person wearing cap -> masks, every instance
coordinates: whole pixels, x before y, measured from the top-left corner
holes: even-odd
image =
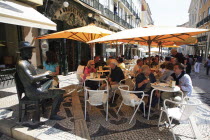
[[[124,75],[124,74],[121,68],[118,67],[118,63],[116,59],[112,59],[111,61],[110,59],[110,63],[109,65],[111,69],[111,73],[109,77],[109,82],[111,86],[112,90],[113,91],[114,91],[118,88],[119,84],[119,82],[125,78]]]
[[[31,59],[32,55],[32,51],[34,47],[30,45],[30,43],[26,41],[22,41],[21,43],[20,41],[20,49],[19,47],[21,59],[18,62],[16,67],[17,73],[17,78],[22,82],[17,84],[23,84],[20,86],[23,86],[25,95],[27,97],[31,100],[43,100],[52,98],[53,100],[52,108],[51,112],[50,119],[55,120],[61,120],[65,118],[56,114],[59,110],[60,105],[63,99],[63,95],[61,95],[65,93],[65,90],[59,89],[55,89],[49,90],[47,87],[43,88],[43,85],[51,80],[52,80],[52,72],[50,71],[45,71],[47,72],[41,74],[37,74],[36,70],[29,60]]]
[[[182,53],[178,53],[176,49],[172,49],[171,51],[172,57],[175,57],[179,63],[181,63],[185,65],[186,65],[186,61],[187,62],[185,57],[184,57]]]

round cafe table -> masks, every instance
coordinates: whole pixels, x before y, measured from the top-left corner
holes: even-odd
[[[183,93],[180,88],[181,87],[176,86],[173,88],[169,86],[170,85],[166,83],[162,83],[156,84],[152,83],[151,86],[153,88],[154,88],[151,93],[149,105],[148,116],[147,120],[148,119],[149,121],[151,106],[151,104],[154,91],[159,90],[157,91],[170,92],[181,92],[182,96],[182,100],[183,98]]]
[[[87,76],[86,79],[84,82],[84,87],[87,87],[85,86],[85,81],[88,81],[86,80],[94,81],[98,81],[99,83],[99,88],[100,86],[100,82],[103,81],[104,81],[108,84],[107,78],[101,78],[99,77],[95,78],[97,77],[91,78],[89,77],[91,76]]]

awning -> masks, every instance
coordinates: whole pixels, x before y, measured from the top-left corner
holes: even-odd
[[[3,0],[5,1],[0,1],[0,22],[5,23],[17,25],[30,27],[37,28],[52,30],[56,30],[56,24],[37,11],[33,8],[23,3],[12,0]]]
[[[90,6],[84,3],[79,0],[73,0],[76,2],[89,9],[99,14],[101,14],[101,11],[97,10]]]
[[[106,18],[102,16],[99,17],[105,22],[103,23],[105,23],[120,30],[124,30],[126,29],[117,24]]]

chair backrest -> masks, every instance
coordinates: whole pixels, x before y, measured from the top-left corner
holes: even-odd
[[[181,103],[181,107],[182,113],[180,120],[187,120],[192,114],[195,110],[196,110],[197,106],[201,105],[202,103],[201,101],[195,98],[189,97],[185,97],[183,101],[183,103]]]
[[[128,85],[129,86],[129,90],[132,91],[134,90],[135,86],[135,84],[131,78],[128,78],[121,80],[119,84],[122,85]]]
[[[134,101],[135,99],[135,101],[140,100],[144,98],[144,92],[142,91],[129,91],[129,86],[127,85],[122,85],[117,88],[119,89],[123,99],[123,103],[130,106],[135,106]],[[142,96],[143,97],[139,98],[134,94],[132,93],[138,93],[138,94],[142,93]],[[132,96],[132,98],[130,94],[134,95]]]
[[[19,102],[20,101],[22,97],[22,94],[25,93],[24,87],[17,73],[17,71],[14,76],[14,78],[16,86],[18,97]]]
[[[104,94],[108,91],[106,90],[88,90],[87,88],[87,92],[89,93],[89,98],[88,99],[90,104],[93,105],[97,106],[98,105],[102,105],[104,102],[105,104],[104,99]],[[108,100],[108,96],[107,94],[107,98]]]

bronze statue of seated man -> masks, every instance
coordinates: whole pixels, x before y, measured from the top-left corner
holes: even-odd
[[[43,88],[43,85],[46,83],[44,82],[49,80],[51,76],[51,72],[49,71],[44,72],[46,73],[41,74],[37,74],[36,70],[29,60],[31,59],[32,55],[32,51],[34,47],[29,44],[29,42],[24,41],[20,42],[19,51],[20,49],[20,57],[21,57],[17,64],[16,68],[19,78],[22,83],[24,88],[25,94],[30,100],[43,100],[52,98],[53,100],[52,108],[50,116],[50,119],[55,120],[60,120],[65,118],[56,114],[59,110],[60,105],[63,99],[63,95],[65,91],[61,89],[53,89],[49,90],[48,88]]]

